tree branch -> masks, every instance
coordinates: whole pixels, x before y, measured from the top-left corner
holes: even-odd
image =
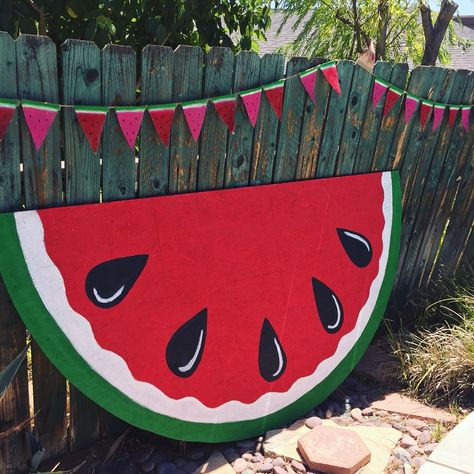
[[[47,31],[46,30],[46,15],[43,6],[38,6],[35,1],[36,0],[25,0],[28,5],[35,11],[36,11],[38,15],[39,27],[39,35],[46,35]]]

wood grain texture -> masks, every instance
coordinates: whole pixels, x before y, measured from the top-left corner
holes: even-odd
[[[35,421],[35,433],[50,456],[63,452],[67,448],[66,431],[66,381],[42,353],[37,344],[32,343],[33,390],[35,411],[39,411]],[[21,127],[21,145],[24,170],[24,182],[25,208],[30,209],[60,205],[62,201],[62,186],[60,132],[60,121],[58,115],[39,151],[35,150],[28,128],[23,119]],[[57,59],[55,46],[49,38],[40,36],[22,35],[16,42],[18,85],[19,98],[59,103]]]
[[[93,152],[78,121],[74,109],[66,108],[62,110],[63,118],[66,203],[70,205],[96,202],[100,201],[100,145],[97,155]],[[101,101],[101,69],[100,50],[94,43],[76,40],[68,40],[61,46],[62,76],[62,97],[65,104],[90,105],[99,105]],[[100,436],[100,407],[93,402],[70,384],[69,397],[69,448],[73,451],[85,447]]]
[[[104,202],[135,197],[136,173],[135,150],[131,150],[121,130],[115,111],[111,110],[108,114],[104,127],[102,145],[102,166],[103,180],[102,189]],[[136,55],[132,48],[124,46],[108,45],[102,50],[102,104],[107,105],[136,105]]]
[[[262,94],[258,118],[255,127],[252,154],[250,168],[250,184],[254,185],[270,183],[272,179],[275,153],[277,144],[277,140],[280,123],[263,92]],[[260,61],[260,69],[259,84],[267,84],[283,78],[284,70],[285,65],[283,56],[278,54],[263,55]]]
[[[139,197],[144,197],[167,194],[169,189],[169,159],[170,149],[162,143],[156,132],[153,124],[149,115],[145,112],[141,130],[139,161],[138,184]],[[151,104],[170,103],[173,99],[173,85],[174,53],[172,49],[168,47],[148,45],[143,49],[141,57],[141,105]]]
[[[223,187],[227,144],[228,129],[217,113],[213,105],[209,103],[201,132],[197,190],[203,190],[218,189]],[[229,94],[232,90],[232,86],[234,67],[234,54],[228,48],[214,47],[206,54],[205,63],[203,97],[214,97]]]
[[[243,186],[249,184],[250,170],[250,161],[252,153],[254,129],[250,123],[242,101],[239,100],[236,111],[235,120],[235,133],[229,135],[228,142],[225,175],[225,187],[230,187]],[[260,69],[260,59],[256,53],[250,52],[239,52],[236,57],[235,66],[233,89],[236,92],[253,88],[259,85]]]
[[[199,145],[193,140],[186,121],[183,110],[180,106],[176,112],[171,137],[169,184],[169,193],[176,193],[196,191],[197,186],[197,166]],[[202,98],[203,66],[204,55],[201,47],[179,46],[174,53],[175,61],[174,65],[173,96],[173,101],[180,102]]]

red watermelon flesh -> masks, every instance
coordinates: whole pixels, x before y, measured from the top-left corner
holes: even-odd
[[[106,111],[97,111],[90,109],[82,109],[76,107],[76,115],[86,137],[94,153],[96,154],[99,146],[103,128],[107,114]]]
[[[169,107],[165,107],[149,108],[148,110],[156,131],[160,139],[165,146],[169,146],[170,140],[171,128],[174,116],[175,110],[175,105]]]
[[[153,384],[174,400],[192,395],[208,407],[216,407],[234,399],[250,404],[269,391],[286,393],[298,379],[313,373],[319,364],[335,352],[343,337],[354,329],[360,311],[368,299],[371,285],[378,272],[382,249],[382,233],[385,221],[381,211],[384,197],[380,174],[350,176],[344,184],[332,179],[140,200],[102,205],[42,210],[38,211],[44,231],[46,250],[63,278],[68,302],[72,308],[89,322],[99,346],[123,358],[135,379]],[[174,337],[178,346],[181,328],[189,329],[194,324],[205,338],[191,373],[179,376],[170,364],[168,351]],[[121,291],[121,278],[108,286],[94,273],[104,263],[135,256],[135,270],[139,274],[130,289],[122,290],[115,305],[106,301]],[[362,237],[371,250],[370,263],[355,265],[341,241],[341,228]],[[340,326],[334,328],[317,309],[318,298],[339,302],[344,314]],[[283,355],[280,373],[262,373],[259,358],[275,356],[277,344]],[[96,279],[102,303],[98,304],[93,293],[86,291],[88,278]],[[117,267],[104,268],[105,274],[120,275],[120,265],[127,267],[127,259]],[[266,339],[263,357],[258,346]]]
[[[281,119],[283,106],[284,90],[284,84],[285,83],[281,82],[276,85],[264,89],[268,100],[273,110],[279,119]]]
[[[230,98],[218,99],[213,101],[214,106],[217,112],[230,131],[234,134],[235,124],[235,119],[236,101],[234,97]]]
[[[0,141],[3,139],[9,126],[15,112],[16,107],[13,105],[0,103]]]

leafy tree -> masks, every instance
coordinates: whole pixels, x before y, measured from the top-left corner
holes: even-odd
[[[270,0],[72,0],[0,0],[0,30],[8,31],[15,38],[21,33],[46,34],[59,44],[68,38],[76,38],[94,41],[101,47],[108,43],[118,43],[132,46],[137,50],[142,48],[147,44],[160,44],[174,47],[180,44],[198,45],[204,47],[215,45],[228,46],[236,50],[244,50],[257,49],[257,39],[264,39],[264,31],[270,26]]]
[[[370,40],[374,40],[377,59],[399,61],[411,60],[416,64],[435,64],[437,58],[443,63],[448,63],[450,59],[447,46],[456,44],[466,46],[470,43],[456,36],[451,20],[458,6],[451,0],[441,0],[440,13],[433,13],[425,0],[281,0],[279,6],[285,10],[284,22],[279,29],[291,18],[296,18],[295,29],[301,25],[302,29],[295,42],[286,49],[291,54],[303,54],[313,56],[355,59],[363,52]]]

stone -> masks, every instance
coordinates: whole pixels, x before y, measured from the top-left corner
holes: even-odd
[[[198,460],[202,459],[205,455],[204,449],[197,447],[196,448],[190,449],[188,453],[187,451],[186,457],[191,460]]]
[[[403,473],[406,474],[412,474],[412,468],[410,464],[406,463],[405,462],[403,469]]]
[[[176,470],[171,471],[171,473],[169,474],[186,474],[186,473],[183,469],[179,468],[174,469]]]
[[[241,457],[247,461],[251,461],[254,455],[252,453],[248,452],[244,453],[243,453]]]
[[[274,464],[273,469],[274,474],[288,474],[284,467],[280,466],[277,465],[276,467]]]
[[[235,474],[234,470],[223,455],[219,450],[214,450],[211,454],[207,461],[205,462],[199,467],[194,471],[194,474],[207,474],[212,472],[212,474]]]
[[[273,463],[273,459],[269,457],[266,457],[263,462],[266,463]]]
[[[385,410],[377,410],[376,415],[380,417],[385,417],[389,415],[389,413]]]
[[[407,450],[401,447],[396,447],[393,451],[393,455],[403,463],[410,463],[411,461],[411,457]]]
[[[412,446],[407,449],[407,450],[410,455],[410,456],[414,456],[419,454],[423,454],[424,452],[420,447],[416,446]]]
[[[423,445],[431,442],[432,438],[432,434],[430,430],[424,430],[419,436],[417,439],[418,444]]]
[[[415,429],[420,431],[425,429],[429,429],[429,427],[425,421],[415,418],[411,418],[406,420],[405,425],[406,423],[407,428]]]
[[[428,443],[422,447],[423,451],[427,454],[431,454],[438,446],[438,443]]]
[[[264,458],[264,456],[260,453],[255,453],[255,455],[253,456],[251,461],[254,463],[263,462]]]
[[[291,462],[291,467],[297,471],[305,473],[306,472],[306,468],[303,463],[293,459]]]
[[[404,435],[401,440],[400,445],[403,448],[408,448],[412,446],[416,446],[417,444],[416,440],[412,438],[412,437],[408,435]]]
[[[283,466],[287,463],[280,457],[275,457],[277,458],[273,459],[273,466]]]
[[[309,417],[311,418],[306,419],[305,424],[307,427],[311,429],[322,424],[322,419],[316,416]]]
[[[432,408],[398,393],[391,393],[386,395],[381,399],[373,402],[371,406],[375,409],[384,410],[393,413],[397,413],[404,416],[412,418],[416,418],[424,420],[433,420],[435,421],[451,423],[456,421],[456,417],[450,413],[439,409]],[[415,425],[411,427],[418,429]]]
[[[364,421],[364,417],[360,408],[353,408],[350,412],[352,418],[357,421]]]
[[[416,439],[420,436],[422,432],[418,430],[413,428],[407,427],[406,430],[409,435],[413,438]]]
[[[347,417],[343,416],[336,416],[331,418],[331,421],[341,426],[347,426],[351,423],[351,419]]]
[[[259,472],[264,473],[268,473],[273,471],[273,467],[272,463],[257,463],[255,466],[256,471]]]
[[[421,456],[417,456],[412,459],[412,465],[415,469],[419,469],[426,461],[427,460],[423,457]]]
[[[164,461],[166,462],[161,462],[157,467],[157,474],[169,474],[176,469],[176,466],[173,464],[175,463]]]
[[[369,407],[367,407],[361,410],[361,414],[364,416],[373,416],[374,413],[373,408]]]
[[[321,425],[316,427],[298,440],[298,447],[308,466],[315,471],[334,474],[350,474],[354,473],[369,462],[371,457],[371,452],[357,433],[339,428],[324,426]]]
[[[246,460],[242,458],[239,458],[235,460],[232,466],[233,466],[233,468],[236,473],[240,473],[244,471],[248,466],[248,464]]]
[[[155,463],[151,460],[150,459],[141,464],[141,470],[146,473],[152,472],[153,471],[155,467]]]
[[[405,427],[400,423],[396,421],[394,422],[392,422],[391,425],[393,428],[398,430],[399,431],[404,431],[404,429]]]
[[[180,457],[179,457],[174,460],[175,467],[181,468],[186,464],[186,460],[184,458]]]
[[[247,469],[241,474],[254,474],[254,471],[251,469]]]
[[[150,458],[155,464],[156,465],[157,465],[165,461],[166,461],[167,458],[165,454],[157,452],[153,452],[153,453]]]
[[[187,461],[185,465],[182,468],[185,472],[189,474],[194,473],[195,470],[199,467],[199,463],[195,461]]]

